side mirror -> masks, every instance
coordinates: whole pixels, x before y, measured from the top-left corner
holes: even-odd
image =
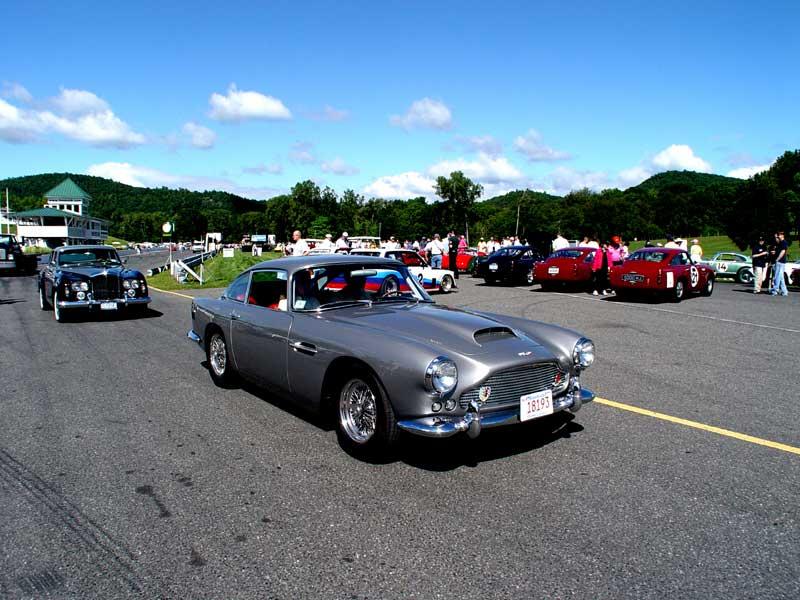
[[[122,264],[125,265],[127,265],[128,261],[127,257],[122,259]]]

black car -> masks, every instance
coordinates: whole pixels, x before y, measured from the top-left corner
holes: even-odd
[[[529,246],[508,246],[500,249],[485,257],[479,257],[475,267],[474,275],[484,279],[486,283],[491,284],[500,282],[516,284],[533,284],[532,270],[535,262],[543,260],[542,256],[534,249]]]
[[[39,299],[42,310],[53,309],[56,320],[62,322],[74,311],[117,311],[144,312],[150,300],[147,283],[141,271],[127,269],[114,248],[110,246],[96,245],[60,246],[53,251],[50,262],[41,272],[38,282]]]
[[[28,255],[24,253],[22,248],[13,235],[5,235],[0,235],[0,272],[6,272],[11,271],[15,273],[29,275],[36,272],[38,263],[36,255]]]

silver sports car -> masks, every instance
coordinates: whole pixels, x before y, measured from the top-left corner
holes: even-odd
[[[397,440],[401,430],[424,436],[445,437],[464,432],[474,438],[485,428],[514,424],[567,410],[574,412],[595,396],[581,385],[580,374],[595,361],[594,343],[574,331],[530,320],[436,305],[403,263],[390,259],[364,256],[320,255],[279,259],[260,263],[241,274],[218,299],[196,299],[191,306],[192,329],[187,335],[204,349],[212,379],[220,386],[232,385],[238,375],[313,410],[326,411],[334,418],[342,444],[358,452],[384,449]]]

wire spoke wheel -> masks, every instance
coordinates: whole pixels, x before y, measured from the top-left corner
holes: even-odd
[[[342,390],[339,402],[339,420],[342,431],[356,444],[365,444],[375,435],[377,426],[377,399],[369,384],[359,378],[355,378],[348,382]]]
[[[209,343],[209,363],[214,373],[219,377],[224,377],[227,365],[227,350],[225,342],[221,335],[215,333]]]

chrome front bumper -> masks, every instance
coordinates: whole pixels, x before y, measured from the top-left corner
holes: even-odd
[[[132,298],[124,298],[108,300],[96,300],[92,299],[69,301],[60,300],[57,305],[61,308],[89,308],[106,303],[113,302],[119,306],[132,305],[139,305],[151,303],[151,298],[147,295],[146,297]]]
[[[508,409],[486,413],[481,413],[480,405],[473,401],[468,408],[466,415],[458,416],[438,415],[398,421],[398,426],[408,432],[426,437],[439,438],[449,437],[465,431],[470,438],[476,438],[483,428],[489,428],[520,423],[520,412],[519,408]],[[568,410],[573,413],[578,411],[582,405],[592,401],[595,396],[590,390],[580,387],[576,387],[560,398],[553,398],[553,405],[554,413]]]

